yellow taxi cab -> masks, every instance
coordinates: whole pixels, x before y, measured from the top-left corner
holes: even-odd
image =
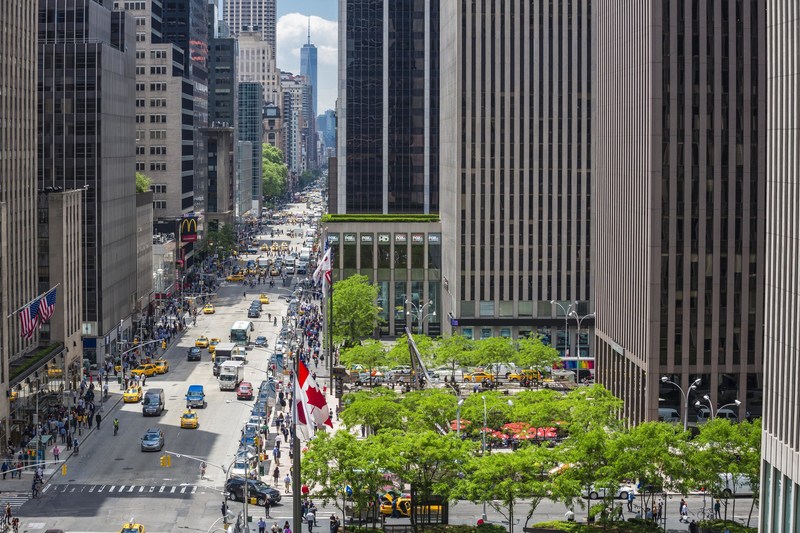
[[[141,401],[142,397],[142,389],[139,385],[134,387],[131,387],[126,390],[123,395],[123,399],[124,403],[137,403]]]
[[[285,242],[281,244],[281,250],[286,251],[289,249],[288,243]]]
[[[157,372],[156,365],[148,363],[149,364],[141,364],[131,371],[131,375],[133,376],[137,375],[141,376],[143,375],[149,377],[154,376]]]
[[[488,372],[480,371],[464,374],[463,378],[464,382],[471,382],[480,383],[484,381],[488,381],[490,382],[494,381],[494,376]]]
[[[63,372],[64,371],[60,368],[56,367],[49,367],[47,370],[48,377],[58,377],[62,376]]]
[[[218,345],[221,341],[221,338],[211,338],[209,342],[208,350],[212,355],[215,351],[217,343]]]
[[[145,529],[143,525],[136,523],[130,522],[124,524],[121,529],[120,533],[145,533]]]
[[[270,271],[270,276],[276,277],[274,276],[280,276],[280,271],[278,268],[274,267],[272,267]]]
[[[240,282],[244,280],[244,275],[240,273],[236,273],[238,274],[232,274],[227,276],[227,281],[234,282]]]
[[[269,246],[266,244],[262,244],[260,247],[260,251],[267,251],[269,250]]]
[[[407,494],[400,494],[395,491],[391,491],[384,494],[380,498],[380,513],[385,516],[390,516],[398,518],[403,517],[410,517],[411,513],[411,497]],[[440,512],[441,509],[439,505],[431,505],[429,511],[436,513]]]
[[[161,374],[166,374],[169,370],[169,363],[164,359],[156,359],[153,364],[156,369],[156,373]]]
[[[195,340],[195,347],[202,348],[208,348],[209,346],[209,340],[206,336],[201,336]]]
[[[196,413],[192,409],[188,409],[183,412],[180,421],[180,427],[183,428],[197,429],[199,426],[199,420]]]
[[[265,294],[261,293],[259,297],[259,300],[261,304],[269,304],[270,302],[269,297]]]
[[[280,250],[279,244],[275,243],[271,246],[271,251],[276,252]]]
[[[538,371],[530,369],[526,369],[519,372],[509,374],[508,379],[509,381],[513,381],[520,382],[524,380],[533,381],[537,381],[541,379],[541,375]]]
[[[209,303],[203,307],[203,313],[206,314],[214,314],[215,312],[215,308],[213,304]]]
[[[258,268],[256,267],[250,267],[248,270],[248,274],[251,275],[257,275],[258,271]]]

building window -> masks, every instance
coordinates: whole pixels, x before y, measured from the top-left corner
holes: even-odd
[[[135,56],[137,60],[143,60],[146,58],[146,54],[145,51],[141,50],[137,50]]]
[[[135,167],[135,168],[137,172],[141,172],[145,171],[145,163],[143,162],[136,162]]]
[[[164,200],[157,200],[153,202],[154,209],[166,209],[168,203]]]
[[[167,119],[167,115],[165,114],[151,114],[150,117],[150,123],[166,123]]]
[[[143,66],[137,66],[136,69],[136,75],[139,76],[144,76],[145,74],[145,67]]]
[[[141,156],[145,155],[145,147],[143,146],[136,146],[136,155],[138,156],[143,155]]]
[[[138,124],[141,123],[145,123],[145,115],[143,114],[137,114],[135,118],[135,122]]]
[[[137,32],[136,35],[136,42],[146,42],[147,40],[147,36],[146,32]]]
[[[137,98],[135,102],[136,107],[144,107],[145,105],[145,99],[143,98]]]
[[[165,66],[151,66],[150,69],[150,74],[153,75],[166,75],[167,71],[167,67]]]
[[[150,83],[150,90],[153,91],[166,91],[167,86],[166,82],[152,82],[154,83]]]
[[[144,91],[146,86],[145,83],[136,83],[135,88],[136,91]]]
[[[151,162],[150,165],[150,170],[153,171],[166,171],[167,167],[166,162]]]
[[[150,149],[150,155],[166,155],[167,151],[166,146],[151,146]]]
[[[166,130],[151,130],[150,133],[150,139],[153,140],[165,140],[166,138]]]
[[[165,184],[151,184],[151,189],[154,193],[159,194],[166,194],[167,190],[167,185]]]
[[[494,317],[495,311],[495,302],[490,300],[486,301],[487,300],[482,300],[479,307],[480,313],[480,317]]]
[[[480,338],[483,339],[487,339],[492,337],[492,328],[481,328]]]
[[[150,101],[150,107],[165,107],[167,106],[167,102],[166,98],[151,98]]]

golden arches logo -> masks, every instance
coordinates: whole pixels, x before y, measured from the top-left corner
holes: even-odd
[[[181,221],[180,228],[181,242],[192,242],[197,240],[197,219],[194,217],[188,217],[190,218],[185,218]]]

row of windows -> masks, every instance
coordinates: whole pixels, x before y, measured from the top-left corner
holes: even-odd
[[[153,184],[151,185],[151,189],[154,193],[161,194],[165,194],[167,191],[167,185],[165,184]]]
[[[167,66],[150,66],[150,75],[167,75]],[[136,76],[144,76],[146,72],[146,68],[143,66],[136,66]]]
[[[167,114],[151,114],[149,123],[167,123]],[[135,119],[135,123],[142,124],[146,123],[146,114],[137,114]]]
[[[149,136],[150,140],[166,140],[167,136],[166,130],[149,130]],[[136,140],[141,141],[145,139],[145,130],[136,130]]]
[[[154,209],[166,209],[168,203],[164,200],[154,200],[153,205]]]

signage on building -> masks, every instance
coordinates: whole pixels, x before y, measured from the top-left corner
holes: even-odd
[[[396,233],[395,236],[395,242],[398,243],[406,243],[407,241],[407,234],[403,233]]]
[[[328,234],[327,238],[330,244],[335,245],[339,243],[339,235],[338,233],[334,233],[332,234]]]
[[[361,234],[361,242],[364,243],[368,244],[372,244],[374,239],[374,235],[372,234]]]
[[[429,233],[428,236],[428,240],[430,244],[440,244],[441,240],[441,234],[437,233]]]
[[[424,238],[425,234],[423,233],[413,233],[411,237],[412,239],[412,244],[417,245],[424,245]]]
[[[344,236],[344,240],[345,244],[355,244],[356,242],[356,234],[352,233],[345,233]]]
[[[198,239],[197,230],[197,218],[194,216],[186,216],[181,220],[179,229],[181,238],[181,242],[193,242]]]
[[[389,233],[379,233],[378,236],[378,242],[381,243],[390,243],[391,237]]]

